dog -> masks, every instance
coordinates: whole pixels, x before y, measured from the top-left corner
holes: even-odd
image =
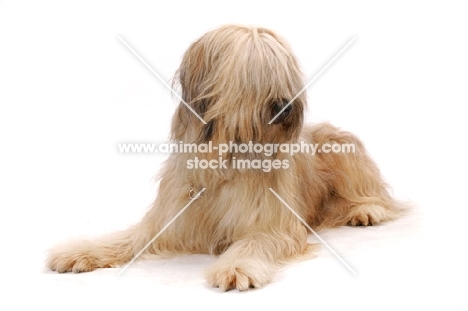
[[[173,116],[170,141],[200,145],[209,143],[215,146],[226,144],[286,145],[291,144],[351,144],[356,147],[353,153],[290,153],[277,150],[269,155],[259,152],[244,152],[234,149],[221,155],[215,152],[174,152],[170,154],[159,175],[159,192],[151,207],[141,221],[128,229],[94,240],[82,240],[54,247],[49,251],[46,261],[47,268],[60,272],[85,272],[100,268],[117,267],[128,263],[144,248],[143,254],[211,254],[220,256],[204,273],[209,284],[222,290],[260,288],[269,283],[277,269],[309,252],[312,248],[307,242],[307,226],[319,230],[323,228],[346,225],[367,226],[394,219],[402,213],[396,200],[392,198],[377,166],[367,153],[362,142],[354,135],[326,123],[315,125],[303,125],[307,101],[304,89],[304,79],[295,56],[287,42],[273,31],[265,28],[228,25],[210,31],[189,46],[174,79],[174,86],[180,88],[182,99]],[[222,161],[226,167],[202,169],[187,166],[195,159],[209,161]],[[277,167],[269,170],[235,166],[240,160],[260,163],[275,162]],[[173,218],[189,203],[188,207],[174,221]],[[295,213],[286,207],[285,202]]]

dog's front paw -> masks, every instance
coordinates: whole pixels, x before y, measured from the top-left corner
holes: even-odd
[[[90,250],[83,249],[79,246],[75,248],[68,246],[58,246],[49,251],[46,261],[46,266],[53,271],[56,271],[60,273],[71,272],[77,273],[93,271],[98,268],[108,268],[113,266],[109,264],[103,264],[102,260]]]
[[[236,289],[240,291],[244,291],[250,288],[260,288],[270,282],[274,268],[269,266],[268,263],[264,263],[254,259],[242,259],[229,262],[221,259],[206,271],[205,275],[208,282],[214,287],[218,287],[222,290],[227,291],[227,290]]]

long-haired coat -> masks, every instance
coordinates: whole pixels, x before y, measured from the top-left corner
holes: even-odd
[[[278,152],[270,156],[260,153],[227,152],[221,156],[229,168],[207,169],[187,169],[187,161],[195,159],[220,160],[218,153],[172,153],[161,170],[158,196],[141,222],[128,229],[94,240],[77,241],[55,247],[48,254],[47,267],[58,272],[84,272],[98,268],[115,267],[129,262],[137,254],[190,202],[189,193],[193,196],[205,187],[204,192],[165,230],[143,252],[149,254],[198,253],[219,255],[217,262],[206,271],[206,279],[212,285],[225,290],[232,289],[245,290],[251,287],[261,287],[270,281],[275,270],[295,257],[305,254],[308,250],[306,226],[269,190],[274,190],[290,207],[314,229],[345,225],[370,225],[395,218],[399,213],[397,205],[387,191],[386,186],[376,165],[367,154],[361,142],[353,135],[327,124],[302,126],[307,96],[302,92],[287,109],[283,109],[304,87],[303,75],[287,42],[272,31],[264,28],[227,25],[209,32],[193,43],[186,52],[176,76],[176,84],[180,85],[183,99],[193,111],[180,102],[172,120],[171,140],[177,142],[203,144],[211,141],[213,146],[232,143],[239,144],[290,144],[302,142],[317,144],[354,144],[356,152],[344,153],[291,154]],[[278,160],[289,165],[265,172],[261,169],[233,168],[232,163],[238,160]],[[205,125],[193,112],[204,118]]]

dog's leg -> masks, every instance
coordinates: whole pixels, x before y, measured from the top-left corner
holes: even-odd
[[[328,124],[323,124],[313,127],[311,131],[313,141],[322,145],[327,144],[338,144],[342,146],[355,146],[347,152],[318,154],[318,165],[322,172],[327,172],[324,183],[328,185],[329,190],[328,197],[324,200],[321,217],[323,221],[319,227],[324,227],[344,225],[363,226],[371,225],[396,218],[401,212],[399,205],[391,196],[377,166],[367,153],[361,141],[355,136],[348,132],[342,131]]]
[[[162,173],[159,194],[152,206],[140,222],[126,230],[105,236],[99,239],[77,240],[61,244],[49,250],[45,265],[52,270],[60,272],[85,272],[94,270],[98,268],[104,268],[120,266],[132,260],[142,249],[144,254],[154,254],[158,255],[167,252],[168,247],[172,245],[172,253],[180,252],[182,248],[176,243],[181,240],[173,224],[161,236],[145,249],[145,246],[163,229],[188,201],[189,186],[184,184],[182,188],[177,174],[173,174],[175,161],[169,161]],[[177,221],[181,221],[183,217],[179,217]]]
[[[270,282],[274,273],[282,264],[295,255],[303,254],[307,252],[306,231],[305,227],[298,227],[296,232],[290,232],[286,234],[272,233],[262,233],[252,234],[242,239],[235,242],[226,252],[222,254],[214,265],[207,269],[205,275],[208,283],[225,291],[235,289],[242,291],[252,288],[260,288]]]
[[[159,215],[158,208],[160,200],[156,200],[156,202],[153,206],[147,213],[141,222],[126,230],[105,236],[99,239],[85,240],[77,240],[60,244],[49,250],[46,262],[46,266],[54,271],[61,272],[86,272],[94,270],[98,268],[107,268],[120,266],[130,261],[139,253],[143,250],[143,254],[154,254],[159,255],[163,253],[167,253],[168,242],[167,237],[174,237],[169,244],[172,244],[172,251],[177,253],[177,245],[174,241],[178,236],[174,233],[168,233],[175,228],[170,228],[163,233],[160,237],[151,244],[147,245],[169,221],[176,214],[177,210],[170,210],[162,216]],[[166,205],[166,211],[170,208],[181,206],[181,203],[178,204]],[[163,195],[159,197],[166,198],[167,196]],[[183,201],[188,201],[185,197]]]
[[[353,201],[334,195],[329,197],[323,208],[321,217],[323,220],[320,224],[317,229],[328,227],[348,225],[355,226],[370,226],[378,224],[381,222],[391,220],[396,218],[403,212],[396,206],[397,204],[391,201],[391,198],[367,197],[354,198],[354,201]]]
[[[58,245],[50,250],[46,261],[46,266],[52,270],[62,273],[65,272],[86,272],[94,270],[98,268],[104,268],[115,267],[125,263],[132,259],[133,255],[133,244],[134,238],[132,229],[109,235],[103,238],[95,240],[85,240],[71,241],[65,244]]]

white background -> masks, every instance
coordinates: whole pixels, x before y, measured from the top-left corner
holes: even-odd
[[[466,130],[468,70],[468,45],[466,9],[461,1],[393,1],[382,4],[376,1],[307,2],[243,1],[230,2],[200,1],[127,1],[45,1],[0,1],[0,155],[1,257],[2,309],[20,309],[24,306],[54,310],[89,309],[227,309],[280,309],[296,307],[311,309],[405,309],[429,307],[451,309],[467,307],[464,293],[467,274],[465,248],[467,165]],[[206,31],[225,23],[235,23],[265,26],[277,31],[289,41],[296,53],[307,76],[311,79],[354,35],[357,39],[308,90],[309,106],[307,122],[329,121],[355,133],[363,140],[399,199],[412,201],[414,208],[409,215],[393,222],[370,228],[340,228],[324,231],[321,236],[359,273],[354,277],[324,246],[314,259],[288,266],[264,289],[240,293],[236,291],[223,293],[206,285],[201,272],[216,258],[200,255],[136,263],[117,279],[118,268],[77,275],[51,273],[43,268],[44,251],[59,241],[82,235],[93,236],[124,228],[140,219],[157,193],[152,179],[166,157],[162,155],[122,155],[117,152],[118,142],[164,142],[168,136],[170,120],[177,103],[169,91],[117,40],[120,35],[141,54],[166,81],[170,81],[186,48]]]

